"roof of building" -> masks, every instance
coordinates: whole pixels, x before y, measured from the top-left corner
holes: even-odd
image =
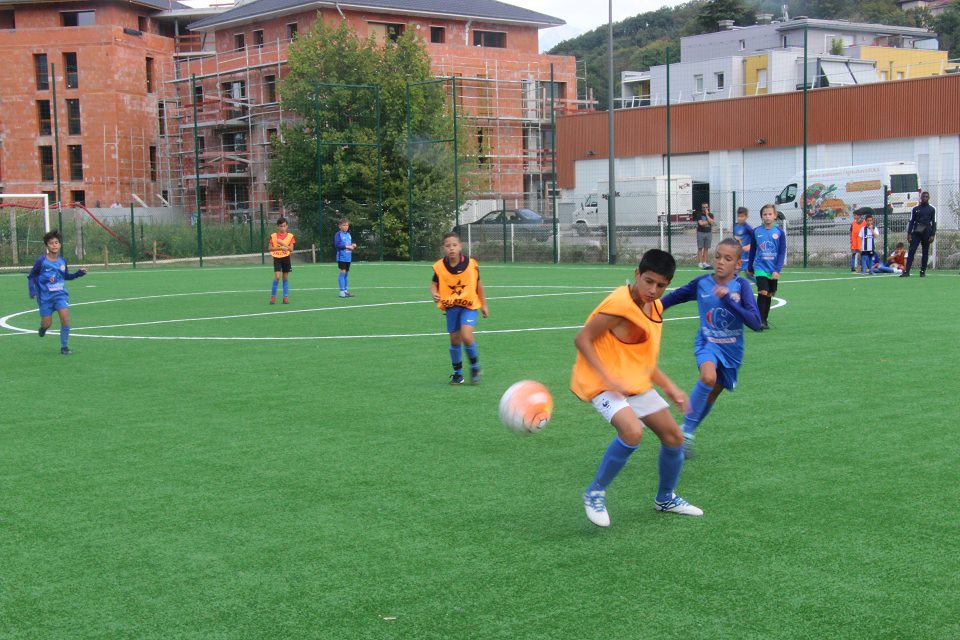
[[[130,4],[148,7],[160,10],[183,9],[189,8],[188,6],[174,0],[123,0],[122,4]],[[7,4],[49,4],[51,0],[13,0]],[[88,3],[84,3],[85,8]]]
[[[330,0],[254,0],[189,25],[190,30],[212,30],[273,15],[281,15],[337,6],[341,9],[379,10],[388,13],[472,19],[501,23],[517,23],[540,27],[562,26],[566,22],[558,18],[494,0],[349,0],[343,3]],[[140,0],[145,2],[158,0]]]
[[[787,22],[774,23],[777,31],[801,30],[805,28],[850,31],[872,33],[883,35],[900,35],[921,38],[936,37],[936,34],[925,28],[853,22],[842,20],[831,20],[804,18],[793,18]]]

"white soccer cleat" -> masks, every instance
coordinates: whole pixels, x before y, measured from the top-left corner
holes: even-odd
[[[703,510],[689,503],[674,493],[672,499],[665,501],[655,501],[655,510],[662,512],[666,512],[692,516],[703,516]]]
[[[605,491],[588,491],[584,493],[583,498],[586,514],[589,520],[594,524],[601,527],[609,527],[610,523],[610,518],[605,506]]]

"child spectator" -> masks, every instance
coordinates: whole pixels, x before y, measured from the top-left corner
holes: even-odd
[[[864,218],[864,224],[859,233],[859,238],[861,261],[861,272],[865,274],[871,274],[874,258],[876,240],[879,238],[879,231],[874,224],[874,217],[872,213],[867,213]]]
[[[861,211],[856,209],[853,213],[853,221],[850,226],[851,271],[856,272],[860,271],[860,251],[861,247],[860,242],[860,233],[865,224],[861,219]]]

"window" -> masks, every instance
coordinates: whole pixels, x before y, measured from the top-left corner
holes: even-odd
[[[138,30],[142,32],[148,32],[149,28],[149,19],[144,16],[138,16]]]
[[[787,36],[785,35],[783,36],[782,37],[782,47],[785,48],[788,46],[787,41]]]
[[[149,149],[150,177],[151,182],[157,182],[157,146],[150,146]]]
[[[165,135],[165,103],[161,101],[158,104],[158,127],[160,135]]]
[[[241,50],[245,49],[245,37],[243,33],[234,35],[234,50]]]
[[[485,132],[483,127],[477,127],[477,157],[479,165],[484,165],[487,161],[485,141]]]
[[[34,62],[37,90],[49,90],[49,68],[47,56],[46,54],[33,54]]]
[[[70,169],[70,180],[78,181],[83,179],[83,162],[82,145],[68,145],[67,149]]]
[[[880,70],[879,72],[882,81],[886,81],[889,79],[888,75],[888,71],[884,70]]]
[[[702,74],[698,74],[694,76],[694,93],[703,93],[704,89],[704,79]]]
[[[739,50],[741,51],[745,50],[745,40],[741,39],[740,41],[739,39],[738,46]]]
[[[50,100],[37,100],[38,127],[39,135],[52,135],[51,109]]]
[[[268,157],[272,159],[275,157],[275,152],[273,146],[275,140],[278,139],[278,130],[274,128],[268,128],[266,131],[267,153]]]
[[[904,72],[900,71],[897,71],[896,74],[896,80],[903,80],[904,78]]]
[[[716,86],[718,91],[724,89],[724,72],[715,72],[716,82]]]
[[[476,46],[498,48],[506,48],[506,32],[496,32],[475,30],[473,33],[473,45]]]
[[[382,44],[387,40],[396,41],[403,33],[405,25],[403,24],[386,23],[368,22],[368,33],[372,36],[378,44]]]
[[[445,28],[441,27],[431,26],[431,43],[445,43]]]
[[[194,86],[194,103],[199,107],[203,104],[204,100],[204,94],[202,85],[198,84]]]
[[[761,90],[765,90],[767,87],[767,69],[758,69],[757,74],[757,86],[758,94]]]
[[[229,133],[223,134],[222,140],[223,144],[223,150],[226,152],[245,152],[247,149],[245,132],[233,132]]]
[[[15,21],[15,12],[11,9],[6,10],[0,10],[0,30],[8,29],[12,30],[16,28]]]
[[[61,22],[62,26],[67,27],[90,26],[95,24],[94,11],[69,11],[65,12],[61,12]]]
[[[298,32],[297,23],[291,23],[287,25],[286,31],[287,35],[287,39],[291,40],[295,38]]]
[[[41,181],[48,182],[54,180],[54,155],[52,146],[38,146]],[[57,198],[53,197],[50,202],[54,202]]]
[[[205,151],[205,136],[198,136],[197,141],[197,149],[198,153],[202,155]]]
[[[264,94],[263,99],[265,103],[273,103],[277,102],[276,83],[276,76],[270,75],[264,76]]]
[[[42,191],[41,193],[47,196],[49,205],[52,206],[57,202],[56,191]]]
[[[198,195],[199,205],[201,210],[205,209],[207,205],[207,188],[204,186],[200,186],[198,189]]]
[[[153,88],[154,70],[154,59],[148,56],[146,59],[145,71],[146,69],[146,89],[147,93],[153,93],[154,87]]]
[[[900,193],[917,192],[919,188],[918,176],[915,172],[910,174],[893,174],[890,176],[891,182],[890,190],[894,193]]]
[[[77,89],[79,85],[78,69],[77,54],[74,52],[63,54],[64,67],[66,76],[66,87],[69,89]]]
[[[73,203],[78,204],[85,205],[85,190],[71,190],[71,199]]]
[[[68,135],[81,135],[81,122],[80,99],[66,99],[68,127]]]
[[[254,30],[253,33],[253,46],[258,49],[262,48],[264,44],[264,30]]]

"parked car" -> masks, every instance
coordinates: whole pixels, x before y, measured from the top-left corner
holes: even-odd
[[[506,209],[492,211],[470,224],[479,225],[485,225],[490,224],[503,225],[506,216],[506,224],[531,224],[542,225],[546,224],[545,219],[538,213],[528,208],[521,208],[517,209]]]

